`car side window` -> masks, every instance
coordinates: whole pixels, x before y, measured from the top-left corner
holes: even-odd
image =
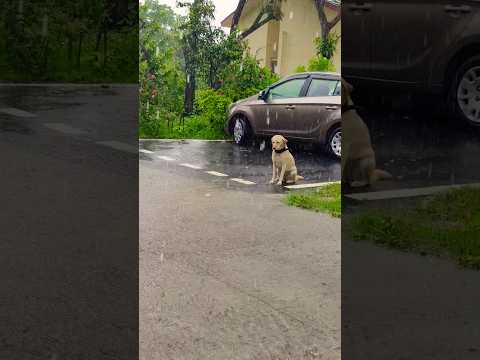
[[[313,97],[334,96],[339,95],[340,91],[340,87],[338,85],[339,81],[335,80],[317,79],[312,79],[307,95],[309,97]]]
[[[268,99],[271,100],[286,98],[292,98],[299,97],[300,93],[306,79],[295,79],[288,81],[277,86],[269,90]]]

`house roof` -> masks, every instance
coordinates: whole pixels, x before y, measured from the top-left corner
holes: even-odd
[[[326,6],[327,6],[333,9],[338,10],[341,6],[341,0],[326,0]],[[222,20],[221,25],[223,27],[230,28],[232,23],[234,12],[231,12],[226,18]],[[257,1],[258,0],[250,0],[252,1],[247,1],[246,7],[243,11],[249,11],[247,10],[249,6],[254,6]]]

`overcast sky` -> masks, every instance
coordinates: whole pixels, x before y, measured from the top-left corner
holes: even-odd
[[[212,0],[214,4],[216,9],[215,14],[215,25],[220,26],[221,21],[226,17],[232,12],[234,11],[237,5],[238,1],[236,0]],[[167,5],[173,8],[176,12],[180,13],[185,14],[185,9],[180,9],[176,8],[176,0],[158,0],[158,3]]]

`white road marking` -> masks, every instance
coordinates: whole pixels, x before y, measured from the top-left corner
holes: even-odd
[[[56,131],[61,132],[65,134],[72,135],[84,135],[88,133],[87,131],[69,126],[69,125],[61,123],[45,123],[44,126]]]
[[[166,161],[173,161],[176,160],[172,158],[167,156],[158,156],[158,158]]]
[[[51,88],[49,87],[58,88],[104,88],[105,86],[110,87],[130,88],[133,87],[135,88],[138,87],[138,84],[109,83],[100,84],[96,83],[88,83],[84,84],[72,83],[0,83],[0,88],[5,87],[42,87]]]
[[[435,194],[453,189],[457,189],[467,187],[480,187],[480,183],[474,183],[470,184],[454,185],[449,185],[408,189],[389,190],[373,192],[363,193],[349,194],[344,196],[352,199],[361,201],[378,200],[382,200],[399,198],[403,198],[434,195]]]
[[[234,141],[232,140],[214,140],[194,139],[153,139],[143,138],[139,141],[142,142],[178,142],[182,143],[189,142],[213,142],[226,143],[230,143]]]
[[[154,154],[154,152],[149,150],[143,149],[138,150],[142,153],[147,154]]]
[[[229,180],[233,181],[246,185],[255,185],[255,183],[250,181],[245,180],[237,178],[233,178]]]
[[[198,170],[203,169],[199,166],[198,166],[186,163],[183,163],[179,165],[182,166],[193,169]]]
[[[133,146],[129,144],[116,141],[100,141],[95,143],[97,143],[97,144],[109,147],[114,149],[131,153],[138,154],[138,147]]]
[[[293,190],[300,189],[312,188],[321,187],[332,184],[337,184],[340,182],[324,182],[322,183],[310,183],[304,184],[292,185],[284,186],[285,188]]]
[[[36,117],[36,115],[32,113],[22,110],[15,108],[0,108],[0,112],[3,113],[14,116],[18,117],[29,118]]]
[[[228,175],[226,174],[221,173],[214,171],[206,171],[206,173],[214,176],[223,177],[228,177]]]

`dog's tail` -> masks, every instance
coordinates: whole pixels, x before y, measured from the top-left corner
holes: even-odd
[[[296,181],[303,180],[304,180],[304,177],[299,175],[296,175]]]
[[[375,169],[372,175],[373,180],[375,181],[388,180],[393,179],[393,176],[388,172],[383,170],[377,169]]]

